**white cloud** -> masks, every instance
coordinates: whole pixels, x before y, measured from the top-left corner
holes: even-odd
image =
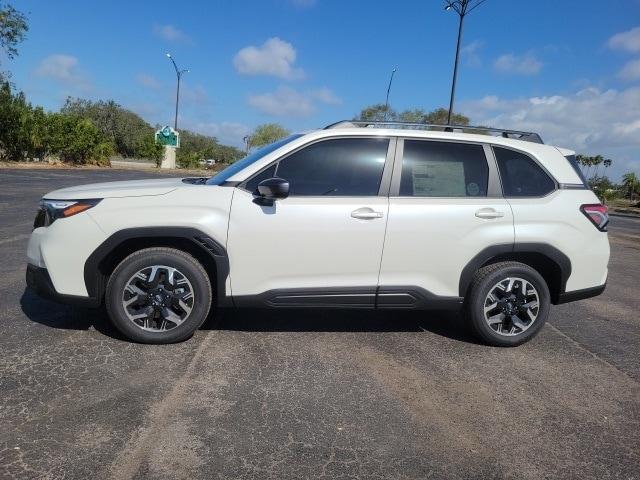
[[[199,123],[189,124],[188,128],[199,133],[216,137],[221,144],[239,147],[243,147],[244,144],[243,137],[250,133],[251,129],[247,126],[241,123],[233,122],[197,122]]]
[[[321,103],[329,105],[338,105],[343,101],[338,97],[328,88],[324,87],[305,92],[301,92],[286,86],[280,86],[276,91],[262,94],[250,95],[248,98],[248,104],[259,111],[268,115],[278,116],[299,117],[307,117],[314,113],[317,109],[317,104]]]
[[[191,38],[183,32],[174,26],[169,24],[164,25],[156,24],[153,27],[153,32],[157,37],[161,38],[166,41],[170,42],[179,43],[184,43],[188,44],[192,42]]]
[[[516,55],[511,53],[502,55],[495,60],[494,66],[497,71],[505,73],[523,75],[534,75],[540,72],[543,66],[542,62],[536,58],[532,52],[528,52],[522,55]]]
[[[261,112],[269,115],[278,116],[305,117],[311,115],[316,110],[310,98],[292,88],[281,86],[274,92],[248,96],[248,104]]]
[[[640,80],[640,59],[636,59],[628,62],[624,66],[618,73],[618,75],[621,79],[629,81]]]
[[[302,78],[304,74],[303,70],[293,66],[296,59],[296,51],[291,44],[276,37],[266,40],[260,47],[252,46],[248,46],[240,50],[235,56],[233,60],[233,65],[238,73],[246,75],[270,75],[285,79],[295,79]]]
[[[86,78],[79,70],[79,62],[77,58],[73,56],[64,54],[53,54],[43,59],[40,63],[36,70],[36,74],[42,77],[52,79],[68,86],[73,86],[81,88],[88,88],[88,82]]]
[[[331,105],[337,105],[342,103],[342,100],[332,91],[326,87],[322,87],[311,92],[311,96],[321,102]]]
[[[476,67],[481,65],[482,63],[479,52],[484,45],[484,42],[481,40],[475,40],[467,45],[464,45],[461,49],[461,54],[463,59],[465,59],[466,63],[470,66]]]
[[[161,86],[160,82],[152,75],[147,74],[143,73],[136,74],[136,80],[139,84],[143,86],[154,90],[158,90]]]
[[[566,95],[509,99],[504,99],[497,96],[487,96],[479,100],[461,104],[461,111],[472,118],[474,124],[539,132],[546,143],[571,148],[583,153],[590,154],[600,153],[615,160],[610,173],[614,178],[633,166],[640,148],[640,87],[632,87],[625,90],[603,90],[591,87]]]
[[[196,106],[205,106],[209,104],[210,100],[208,92],[204,86],[200,85],[191,86],[190,84],[186,82],[181,84],[180,95],[180,101],[186,104]],[[171,94],[175,97],[175,91]]]
[[[613,49],[622,50],[634,53],[640,52],[640,26],[627,31],[613,35],[608,41],[608,46]]]

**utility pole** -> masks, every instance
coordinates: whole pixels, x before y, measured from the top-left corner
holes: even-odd
[[[175,109],[174,128],[177,132],[178,118],[179,99],[180,89],[180,83],[182,75],[190,71],[187,69],[180,70],[177,65],[170,53],[165,54],[171,61],[174,67],[176,74],[177,78],[176,101]]]
[[[455,92],[457,80],[457,75],[461,42],[463,30],[464,17],[487,0],[445,0],[445,11],[454,10],[459,16],[459,24],[455,59],[449,107],[448,114],[447,125],[451,125],[451,118],[454,106]]]

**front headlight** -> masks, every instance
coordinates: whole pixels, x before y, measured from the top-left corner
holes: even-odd
[[[66,200],[42,199],[39,205],[39,209],[35,219],[33,228],[44,227],[51,225],[56,220],[60,218],[66,218],[90,209],[99,203],[101,199]]]

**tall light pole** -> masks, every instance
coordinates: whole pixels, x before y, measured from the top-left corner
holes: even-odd
[[[389,97],[393,79],[394,75],[398,68],[394,68],[391,73],[387,90],[386,95],[385,106],[385,110],[384,114],[383,121],[386,121],[389,107]]]
[[[190,71],[187,69],[180,70],[177,65],[170,53],[166,53],[166,55],[171,61],[174,67],[177,77],[176,103],[175,109],[174,128],[177,132],[178,110],[179,102],[180,84],[181,78],[184,73],[188,73]]]
[[[459,16],[459,24],[457,42],[455,60],[448,115],[447,124],[451,126],[451,118],[453,110],[457,77],[458,64],[463,27],[464,17],[487,0],[445,0],[445,11],[454,10]]]

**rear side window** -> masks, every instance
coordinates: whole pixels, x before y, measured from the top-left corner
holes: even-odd
[[[581,180],[583,184],[583,185],[588,186],[588,183],[578,163],[575,155],[569,155],[565,157],[577,174]]]
[[[400,196],[432,197],[481,197],[487,195],[488,175],[488,167],[483,147],[478,145],[459,143],[415,140],[405,140],[400,188]]]
[[[555,189],[555,183],[543,169],[530,157],[522,153],[512,150],[499,147],[493,147],[500,173],[504,195],[508,197],[539,197],[544,196]]]

